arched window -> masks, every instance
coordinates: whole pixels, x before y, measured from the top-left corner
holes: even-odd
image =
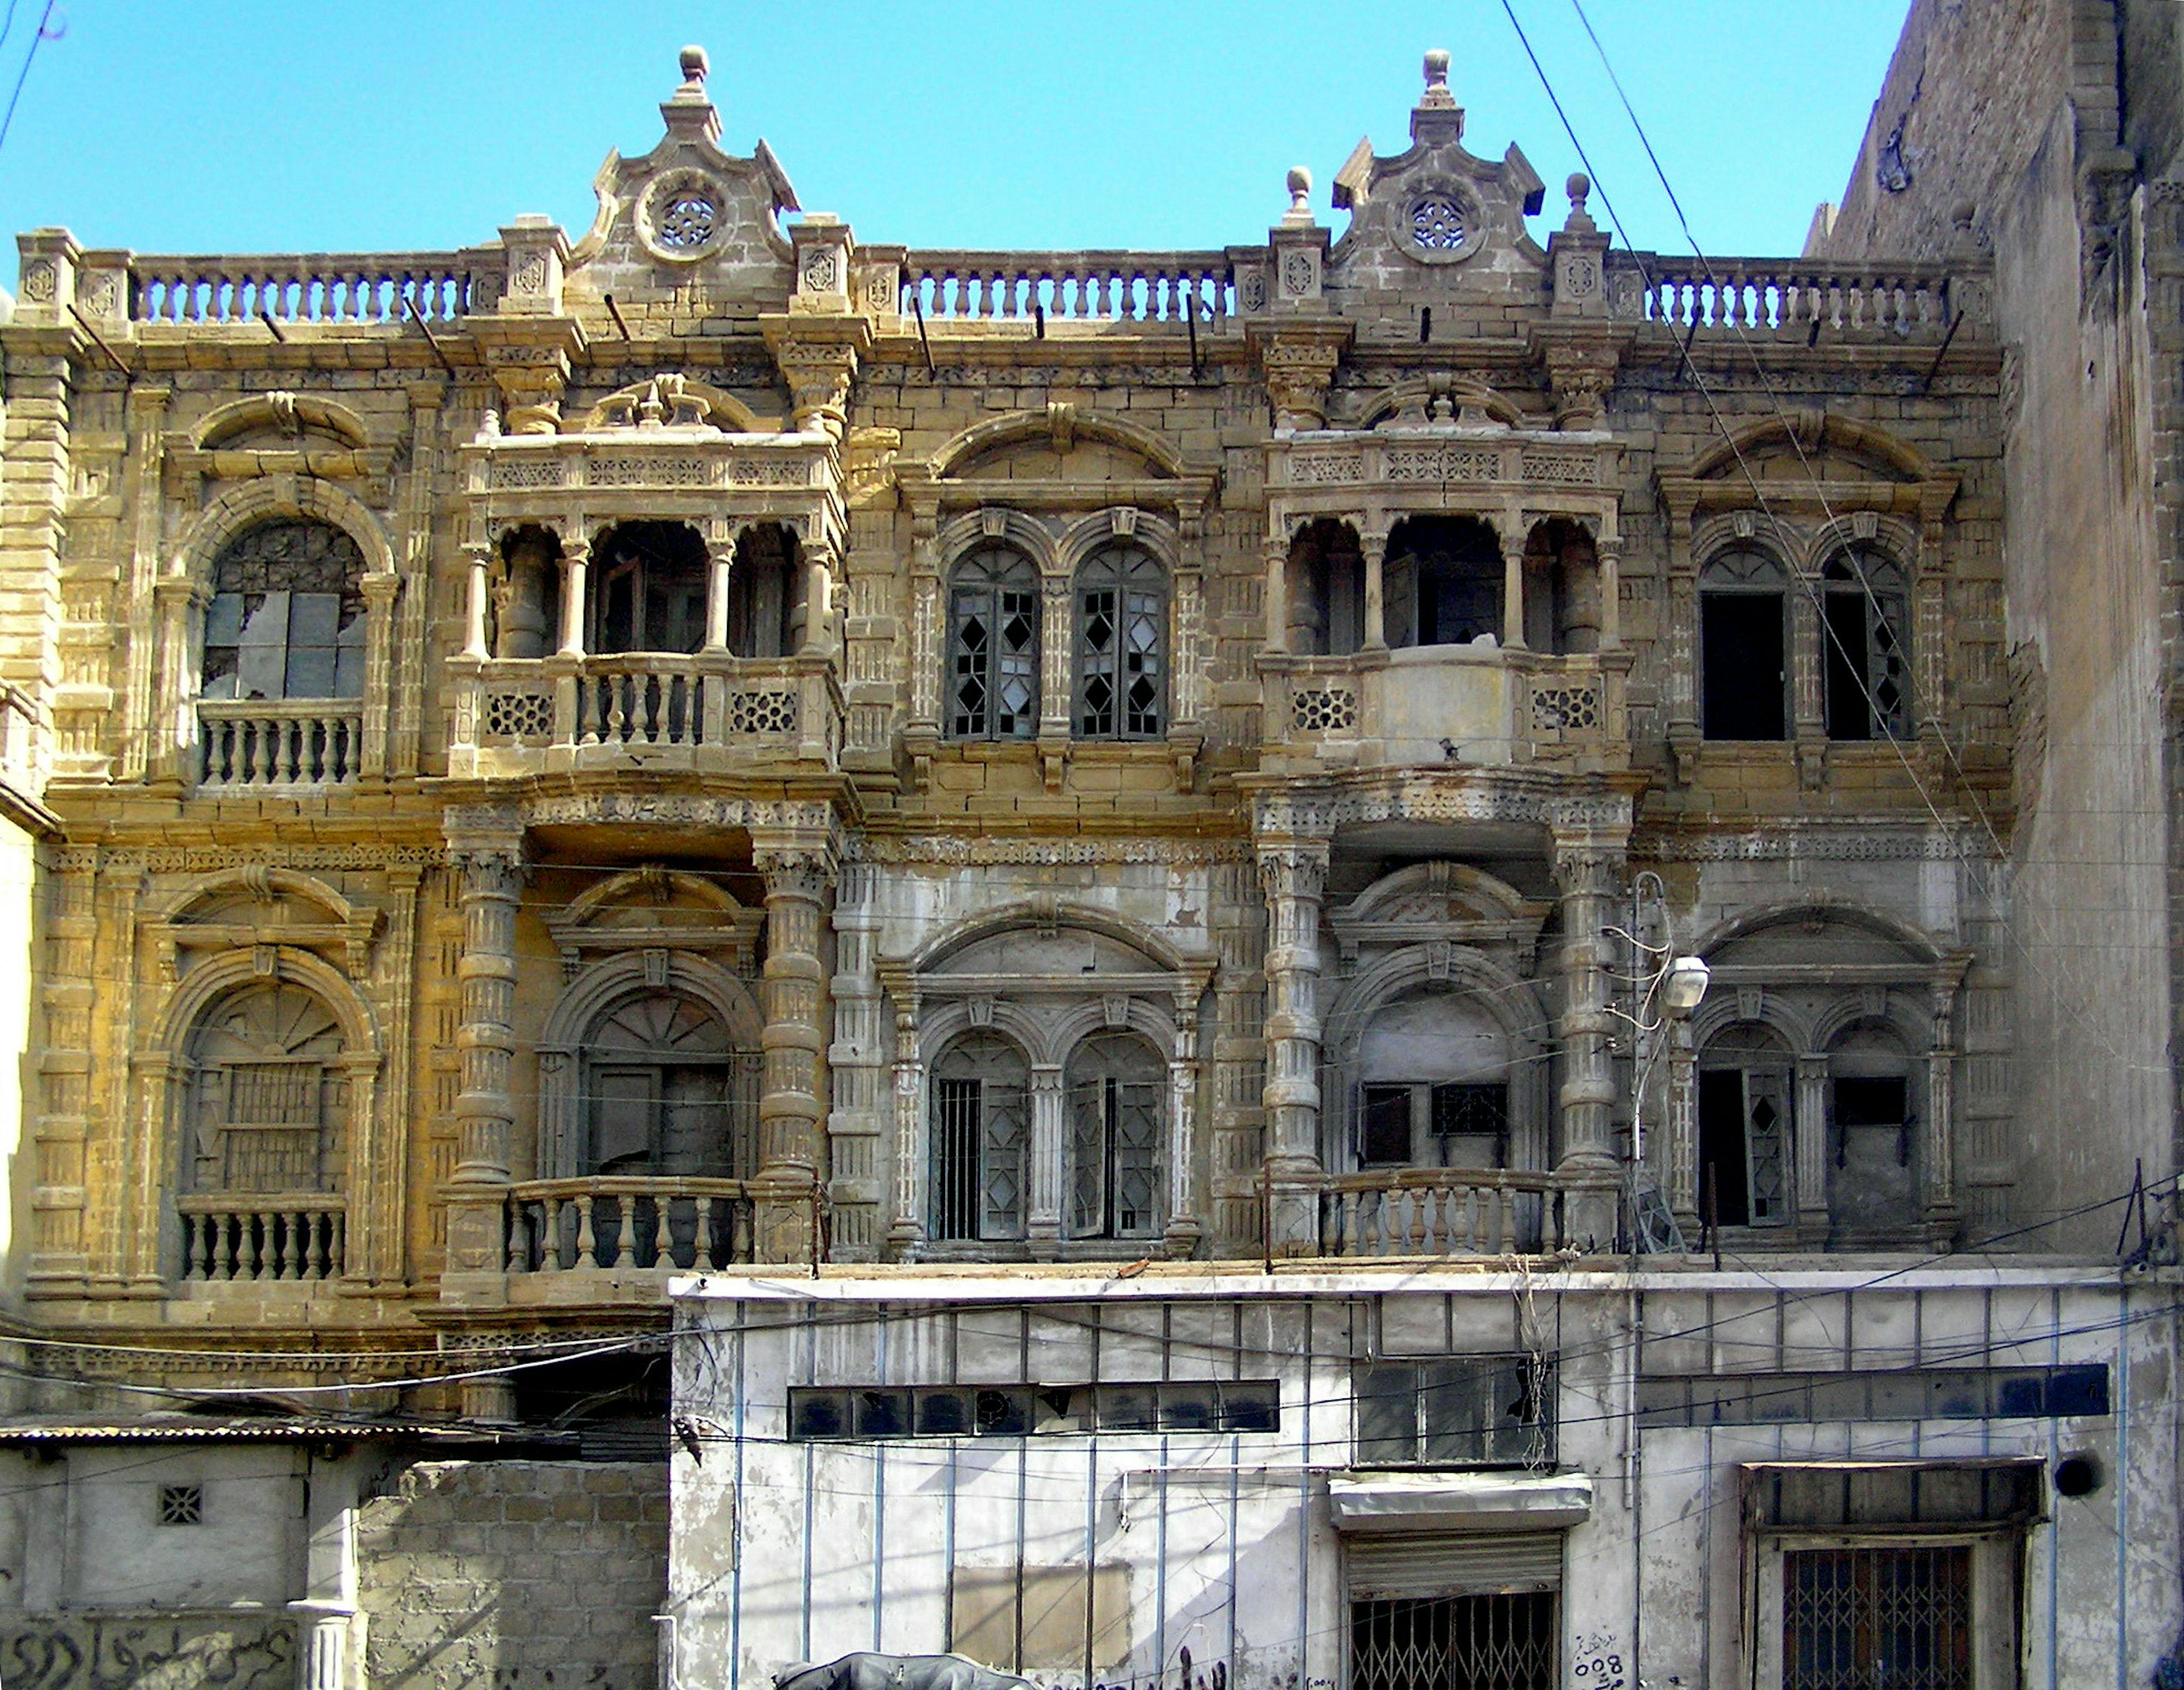
[[[340,1062],[344,1045],[336,1016],[316,995],[292,983],[272,982],[246,986],[221,997],[202,1018],[189,1040],[192,1159],[188,1184],[195,1191],[299,1194],[339,1192],[343,1179],[348,1084]]]
[[[1726,1029],[1711,1039],[1697,1060],[1698,1164],[1700,1216],[1722,1226],[1779,1225],[1789,1222],[1788,1175],[1791,1153],[1792,1094],[1789,1056],[1770,1029],[1747,1023]]]
[[[1156,1235],[1161,1224],[1160,1148],[1167,1076],[1165,1063],[1145,1040],[1127,1034],[1101,1034],[1084,1040],[1072,1055],[1067,1076],[1069,1231],[1074,1238],[1144,1238]]]
[[[1120,541],[1100,548],[1081,566],[1076,579],[1076,668],[1075,737],[1085,739],[1138,739],[1160,737],[1164,732],[1166,697],[1167,577],[1158,560],[1140,546]]]
[[[1418,516],[1399,522],[1389,537],[1384,572],[1386,639],[1391,647],[1464,644],[1485,639],[1497,644],[1503,639],[1504,571],[1499,541],[1492,528],[1475,517]]]
[[[201,694],[208,699],[348,698],[362,695],[365,655],[362,553],[352,536],[326,522],[282,518],[257,525],[230,540],[214,560],[205,621]]]
[[[1907,729],[1909,686],[1907,583],[1902,565],[1875,549],[1859,547],[1837,552],[1824,566],[1822,582],[1825,611],[1823,669],[1828,737],[1838,740],[1896,739]]]
[[[1788,730],[1787,576],[1780,562],[1755,548],[1739,548],[1718,555],[1703,567],[1699,580],[1702,733],[1708,739],[1755,741],[1783,740]]]
[[[591,650],[605,654],[628,652],[696,653],[705,637],[708,571],[705,545],[696,532],[682,522],[632,522],[609,528],[599,542]]]
[[[760,1052],[737,1049],[729,1030],[708,1007],[691,997],[663,990],[626,998],[598,1018],[584,1041],[580,1085],[583,1137],[582,1170],[585,1174],[747,1177],[754,1169]]]
[[[1507,1036],[1498,1023],[1460,993],[1430,990],[1387,1005],[1374,1016],[1359,1043],[1357,1073],[1359,1079],[1351,1157],[1359,1168],[1415,1166],[1496,1168],[1507,1165],[1511,1125],[1510,1055]]]
[[[1912,1063],[1901,1040],[1886,1028],[1861,1024],[1844,1033],[1829,1051],[1829,1210],[1832,1228],[1837,1234],[1885,1231],[1915,1225],[1920,1219],[1915,1103]]]
[[[972,552],[957,563],[950,580],[948,705],[950,736],[967,739],[1018,739],[1036,735],[1039,714],[1039,583],[1031,560],[1011,547],[987,546]]]
[[[929,1234],[936,1241],[1011,1241],[1024,1237],[1029,1133],[1028,1064],[1017,1048],[996,1035],[978,1031],[956,1040],[933,1063],[930,1090],[932,1163]]]

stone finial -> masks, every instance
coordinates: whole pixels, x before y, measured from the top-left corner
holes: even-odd
[[[701,92],[709,71],[709,59],[705,47],[698,45],[688,45],[682,48],[679,54],[679,65],[683,79],[682,87],[677,92],[694,93]]]
[[[1313,185],[1312,173],[1307,168],[1300,165],[1289,169],[1286,176],[1286,185],[1290,198],[1287,216],[1291,220],[1309,221],[1312,215],[1309,198]]]
[[[1591,232],[1596,226],[1586,210],[1591,185],[1590,179],[1584,172],[1574,172],[1567,178],[1566,191],[1569,202],[1569,212],[1564,226],[1567,230],[1575,232]]]
[[[1448,75],[1451,64],[1451,54],[1447,49],[1436,48],[1427,51],[1424,58],[1424,92],[1420,103],[1422,108],[1453,109],[1456,103],[1448,86]]]
[[[1967,198],[1957,201],[1952,208],[1951,215],[1953,226],[1960,235],[1968,233],[1973,230],[1976,216],[1976,206],[1973,200]]]

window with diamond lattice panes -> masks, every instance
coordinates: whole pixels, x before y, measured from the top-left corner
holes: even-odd
[[[966,739],[1000,739],[1031,737],[1038,729],[1039,584],[1030,559],[1009,548],[991,547],[972,554],[958,563],[950,582],[948,695],[949,729],[952,737]]]
[[[1972,1548],[1968,1546],[1818,1548],[1787,1551],[1783,1556],[1783,1690],[1973,1690]]]
[[[1791,1118],[1789,1056],[1767,1028],[1744,1025],[1716,1035],[1700,1055],[1698,1076],[1699,1176],[1702,1218],[1725,1226],[1778,1226],[1790,1220],[1788,1183]]]
[[[1138,739],[1160,737],[1165,731],[1167,584],[1164,569],[1150,553],[1135,544],[1118,544],[1102,548],[1081,566],[1076,580],[1076,737],[1087,739]]]
[[[934,1063],[930,1091],[931,1173],[928,1223],[933,1240],[944,1242],[1014,1241],[1024,1236],[1028,1141],[1028,1067],[1018,1049],[998,1035],[978,1031],[957,1040]]]
[[[1088,1039],[1072,1056],[1069,1068],[1069,1181],[1072,1235],[1085,1238],[1148,1237],[1159,1230],[1161,1133],[1165,1092],[1165,1064],[1150,1046],[1131,1035],[1108,1035]]]
[[[211,600],[205,611],[201,695],[208,699],[354,698],[363,694],[365,649],[363,555],[354,538],[324,522],[284,520],[259,524],[229,542],[214,562]]]
[[[1828,737],[1838,740],[1895,739],[1907,731],[1909,686],[1907,583],[1902,566],[1870,547],[1838,552],[1824,567],[1822,582],[1825,611],[1823,668]]]

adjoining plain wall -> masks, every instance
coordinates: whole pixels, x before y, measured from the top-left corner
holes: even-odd
[[[366,1681],[375,1690],[514,1690],[552,1685],[594,1690],[651,1690],[656,1681],[654,1616],[665,1603],[668,1484],[665,1470],[642,1464],[426,1462],[405,1470],[393,1493],[368,1501],[359,1511],[359,1604],[367,1619]]]
[[[2009,665],[2018,783],[2008,885],[2018,1111],[2019,1224],[2064,1218],[2027,1241],[2031,1248],[2112,1248],[2115,1212],[2069,1217],[2129,1189],[2137,1166],[2153,1182],[2175,1166],[2175,1090],[2170,1067],[2180,958],[2169,871],[2176,753],[2168,725],[2176,551],[2159,467],[2169,460],[2148,298],[2167,237],[2118,129],[2156,145],[2166,123],[2148,89],[2165,75],[2173,104],[2176,64],[2159,59],[2164,31],[2128,28],[2110,0],[2005,0],[1970,7],[1919,0],[1913,7],[1842,204],[1820,248],[1828,257],[1950,257],[1972,240],[1993,252],[2003,378]],[[2145,120],[2121,102],[2128,87]]]

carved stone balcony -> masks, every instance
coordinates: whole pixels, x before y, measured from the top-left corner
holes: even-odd
[[[449,749],[449,774],[459,778],[515,778],[547,772],[655,770],[725,772],[777,768],[806,772],[833,770],[838,765],[845,708],[832,662],[822,655],[753,660],[709,652],[691,655],[650,653],[519,660],[450,659],[448,667],[456,689]]]
[[[1542,766],[1576,774],[1624,769],[1630,758],[1624,687],[1630,661],[1627,650],[1570,657],[1464,644],[1381,650],[1329,658],[1267,654],[1260,661],[1263,687],[1263,769],[1271,772],[1318,772],[1338,767]]]
[[[1563,1244],[1560,1205],[1561,1184],[1553,1174],[1468,1168],[1408,1168],[1335,1176],[1322,1193],[1321,1246],[1323,1255],[1340,1258],[1475,1257],[1552,1254]]]
[[[752,1261],[752,1207],[743,1181],[722,1179],[640,1176],[604,1176],[519,1183],[508,1190],[506,1271],[512,1275],[582,1277],[599,1274],[700,1272]]]
[[[362,761],[364,705],[360,699],[308,699],[301,700],[202,700],[197,706],[201,751],[196,779],[199,790],[257,790],[345,785],[356,780]]]
[[[291,1195],[224,1192],[176,1198],[181,1231],[181,1278],[187,1281],[213,1282],[320,1281],[340,1277],[343,1270],[347,1207],[343,1196],[317,1192]]]

